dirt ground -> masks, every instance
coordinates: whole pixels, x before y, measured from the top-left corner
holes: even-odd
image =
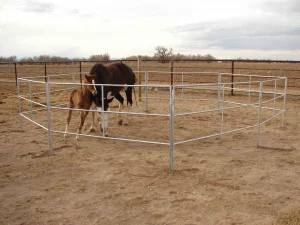
[[[23,119],[23,129],[20,128],[20,118],[18,114],[18,103],[15,87],[1,86],[0,109],[0,225],[22,225],[127,224],[190,224],[300,224],[300,103],[300,96],[287,96],[285,126],[281,128],[281,116],[261,126],[260,147],[256,148],[256,140],[257,128],[175,146],[175,173],[169,171],[169,147],[167,146],[81,137],[78,142],[71,134],[65,139],[62,134],[53,134],[53,155],[49,155],[47,131]],[[133,135],[139,138],[155,141],[167,141],[169,136],[168,129],[168,120],[165,118],[131,117],[129,126],[117,126],[113,115],[110,122],[112,136],[127,137]],[[219,129],[214,123],[219,121],[221,115],[211,115],[187,116],[175,121],[175,139],[179,141],[205,134],[209,131]],[[230,129],[232,125],[251,125],[251,118],[257,118],[257,114],[246,108],[230,112],[225,112],[224,117],[228,118],[224,129]],[[52,111],[53,129],[63,130],[67,112],[59,115]],[[161,101],[155,106],[163,112],[168,108],[168,103]],[[78,118],[75,114],[70,130],[75,132]],[[52,96],[52,101],[58,103],[63,94],[57,94]],[[45,123],[45,116],[33,115],[40,123]],[[193,101],[189,101],[189,108],[198,109]],[[233,99],[238,100],[245,97],[236,95]],[[183,110],[178,102],[176,110]],[[150,112],[154,110],[154,105],[149,105]],[[132,110],[141,110],[142,104]],[[266,118],[271,115],[263,113]]]

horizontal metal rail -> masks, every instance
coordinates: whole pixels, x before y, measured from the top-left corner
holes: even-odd
[[[255,127],[259,126],[258,125],[257,123],[256,125],[246,126],[248,127],[239,128],[232,130],[215,134],[205,136],[197,138],[185,140],[183,141],[174,142],[175,145],[182,144],[190,142],[204,139],[212,137],[220,136],[224,134],[227,134],[232,133],[238,131],[249,129]],[[266,123],[283,113],[285,111],[281,111],[281,112],[262,122],[259,124],[261,125]]]
[[[276,76],[268,76],[260,75],[244,74],[239,74],[233,73],[235,74],[229,73],[220,73],[221,75],[225,75],[232,76],[232,75],[236,77],[250,77],[265,78],[275,78],[282,79],[286,79],[286,77]]]
[[[206,99],[190,98],[174,98],[175,100],[190,101],[219,101],[215,99]],[[169,98],[157,97],[148,97],[148,99],[154,99],[165,100],[169,100]],[[145,99],[145,97],[142,97],[142,99]]]
[[[79,75],[82,74],[89,74],[85,72],[80,73],[76,72],[72,73],[67,73],[57,74],[53,74],[45,76],[33,76],[27,77],[17,78],[20,79],[31,79],[42,78],[44,79],[46,77],[50,77],[65,76]]]
[[[53,93],[54,93],[67,90],[73,90],[74,89],[72,86],[71,88],[59,89],[51,91],[48,92]],[[39,95],[46,94],[46,92],[34,92],[36,93],[32,93],[31,96]],[[20,96],[30,96],[30,94],[23,94]]]
[[[19,98],[24,100],[35,104],[43,107],[47,108],[47,105],[42,104],[31,100],[21,96],[19,96]]]
[[[21,116],[26,119],[38,126],[46,130],[48,130],[48,128],[38,123],[24,115],[22,114],[24,113],[20,113],[20,117]]]
[[[278,116],[285,112],[285,110],[281,110],[281,111],[270,118],[262,122],[261,121],[261,125],[262,125],[268,122]]]
[[[220,73],[218,72],[186,72],[182,71],[184,72],[172,72],[172,74],[177,75],[177,74],[180,75],[183,73],[187,75],[191,74],[194,75],[198,74],[205,75],[217,75]],[[167,74],[170,75],[170,71],[147,71],[148,73],[152,73],[151,75]]]
[[[228,87],[224,87],[224,89],[231,90],[231,89],[242,92],[246,92],[257,93],[261,92],[259,90],[249,89],[234,88]],[[265,94],[274,94],[274,92],[263,91],[262,93]],[[284,93],[278,92],[275,94],[280,94],[284,95]]]
[[[100,113],[103,112],[111,114],[122,114],[135,115],[152,116],[157,116],[168,117],[171,115],[167,114],[161,114],[145,113],[129,112],[121,112],[113,111],[91,110],[82,109],[72,108],[65,108],[52,106],[50,107],[51,109],[64,110],[81,111],[96,112]]]
[[[176,145],[181,144],[182,144],[194,141],[201,140],[212,137],[220,136],[224,134],[228,134],[234,132],[248,129],[258,126],[257,124],[255,125],[249,126],[241,128],[240,128],[233,130],[220,133],[209,135],[197,138],[191,139],[186,140],[173,143]]]
[[[47,107],[45,107],[41,109],[36,109],[28,111],[22,111],[23,114],[26,114],[36,112],[42,111],[47,109]],[[67,104],[59,104],[55,105],[52,106],[58,106],[69,105]]]
[[[79,134],[71,132],[67,132],[61,131],[51,130],[51,132],[55,133],[68,134],[82,136],[98,138],[104,139],[115,140],[125,141],[132,142],[142,143],[153,144],[165,145],[169,146],[170,145],[169,142],[160,142],[150,141],[142,140],[138,140],[123,138],[107,137],[94,135],[86,134]]]

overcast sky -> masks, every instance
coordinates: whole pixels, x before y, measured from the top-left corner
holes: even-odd
[[[174,53],[203,55],[210,54],[220,59],[244,58],[261,59],[300,60],[300,0],[210,0],[206,1],[194,0],[153,0],[149,1],[119,0],[69,0],[0,0],[0,56],[6,57],[15,55],[19,58],[45,54],[72,58],[77,57],[88,57],[95,54],[109,53],[112,58],[119,58],[134,55],[154,55],[156,45],[161,45],[173,49]]]

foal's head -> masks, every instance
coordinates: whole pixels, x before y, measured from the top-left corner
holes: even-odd
[[[85,75],[86,81],[87,84],[91,84],[89,85],[87,85],[87,89],[95,96],[97,95],[97,90],[95,84],[95,77],[97,76],[93,75],[92,75],[88,74],[90,75]]]

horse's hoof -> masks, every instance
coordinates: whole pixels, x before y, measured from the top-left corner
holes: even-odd
[[[94,128],[90,128],[90,132],[95,132],[95,129]]]
[[[101,132],[101,136],[108,137],[109,135],[106,131],[104,134],[103,136],[103,132]]]
[[[122,119],[118,121],[118,125],[122,125],[123,124],[123,120]]]

